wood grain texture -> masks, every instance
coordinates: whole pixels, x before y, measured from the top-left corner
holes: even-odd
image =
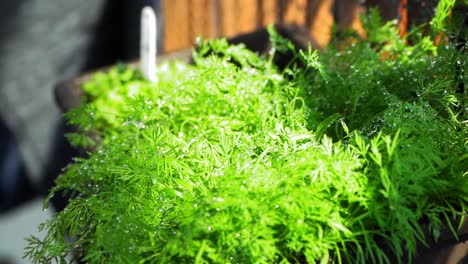
[[[189,12],[188,23],[190,35],[189,36],[189,40],[192,44],[195,41],[196,37],[200,36],[204,39],[212,38],[217,36],[217,29],[215,19],[216,14],[214,0],[189,0]]]
[[[164,22],[164,51],[170,51],[182,49],[190,45],[191,41],[190,38],[191,36],[189,26],[193,21],[189,21],[189,8],[188,1],[184,0],[162,0],[162,6]]]
[[[401,0],[398,7],[398,22],[399,32],[400,36],[404,37],[406,34],[408,23],[408,15],[407,0]]]
[[[300,25],[304,25],[306,21],[306,15],[307,0],[290,0],[286,2],[286,3],[283,20],[286,23],[296,24]]]
[[[220,3],[220,12],[219,14],[220,18],[221,30],[221,34],[224,36],[232,36],[239,32],[238,22],[239,20],[237,15],[238,11],[238,5],[237,0],[231,0],[227,1],[225,0],[221,0]]]
[[[238,33],[244,33],[252,31],[261,26],[260,15],[260,9],[258,5],[259,4],[257,0],[236,0],[237,7],[238,29]]]
[[[364,0],[350,0],[346,1],[341,1],[337,8],[338,16],[339,19],[336,22],[338,26],[338,29],[351,28],[357,31],[361,35],[365,35],[364,30],[360,20],[360,15],[365,11],[364,4]]]
[[[222,36],[232,37],[241,33],[245,33],[273,23],[285,23],[294,24],[306,27],[312,36],[322,48],[331,40],[331,29],[334,22],[333,12],[335,0],[163,0],[163,13],[165,20],[164,29],[164,43],[165,51],[172,51],[192,46],[196,36],[200,35],[204,38],[210,38]],[[381,0],[348,0],[339,2],[337,13],[340,18],[337,22],[340,28],[350,27],[356,30],[362,35],[363,31],[359,18],[360,14],[365,11],[364,2],[371,6],[378,5],[389,8],[383,15],[391,17],[396,8],[390,8],[388,2]]]
[[[260,6],[259,16],[261,17],[262,25],[268,25],[274,23],[278,21],[278,1],[276,0],[259,0],[259,8]]]
[[[323,47],[329,43],[331,36],[331,30],[334,22],[333,13],[332,11],[334,2],[333,0],[318,0],[314,1],[309,1],[309,5],[307,9],[308,25],[307,25],[312,37],[314,38],[321,47]]]

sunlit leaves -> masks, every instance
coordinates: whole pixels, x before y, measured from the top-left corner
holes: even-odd
[[[390,24],[381,27],[378,16],[371,12],[369,30],[375,31],[368,41],[333,47],[321,54],[311,49],[295,53],[295,58],[305,62],[305,68],[291,67],[281,72],[268,60],[239,46],[231,46],[222,40],[199,43],[194,65],[168,63],[158,66],[158,84],[147,83],[136,70],[120,66],[94,76],[84,87],[86,94],[84,106],[68,113],[69,122],[102,139],[89,157],[75,160],[58,180],[52,195],[62,189],[74,196],[66,209],[44,225],[49,232],[45,239],[30,238],[26,255],[36,262],[64,261],[69,251],[84,262],[95,263],[283,263],[311,262],[389,263],[389,252],[399,260],[416,253],[416,245],[426,241],[419,223],[425,220],[432,235],[437,239],[444,224],[455,230],[451,223],[467,207],[468,185],[466,178],[466,129],[457,114],[462,103],[454,87],[455,70],[451,68],[461,58],[452,48],[436,54],[429,43],[407,45],[400,39],[387,42],[388,38],[398,38]],[[269,28],[276,51],[296,52],[289,41],[282,38]],[[81,147],[92,143],[87,134],[70,134],[69,139]],[[389,49],[394,57],[384,61],[381,56]],[[64,235],[70,233],[74,242],[65,242]]]

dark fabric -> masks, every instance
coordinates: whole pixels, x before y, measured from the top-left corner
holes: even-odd
[[[0,212],[3,212],[12,208],[17,204],[29,200],[34,196],[34,192],[26,175],[21,155],[13,135],[0,118]]]
[[[1,1],[0,8],[0,16],[2,20],[0,24],[0,114],[18,141],[19,146],[26,165],[27,173],[35,184],[39,183],[44,173],[44,167],[50,157],[50,153],[54,138],[54,130],[61,116],[52,99],[52,89],[57,80],[78,74],[83,67],[87,59],[86,54],[94,37],[95,29],[105,6],[104,0],[63,1],[59,0],[18,0],[16,1]]]
[[[58,81],[76,76],[83,72],[118,62],[136,58],[138,54],[139,18],[139,10],[145,5],[158,6],[159,1],[152,0],[88,0],[74,1],[52,0],[17,0],[13,1],[0,1],[0,117],[11,132],[11,137],[0,137],[0,146],[9,149],[0,156],[0,164],[8,164],[4,169],[10,172],[0,175],[1,203],[12,197],[12,192],[20,193],[16,188],[20,186],[27,187],[30,181],[32,188],[29,192],[45,194],[64,166],[70,161],[72,156],[76,154],[66,141],[63,134],[66,130],[65,122],[53,99],[53,88]],[[16,145],[12,138],[16,139]]]

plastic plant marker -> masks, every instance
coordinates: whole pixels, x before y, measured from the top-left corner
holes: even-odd
[[[149,81],[153,82],[157,82],[156,75],[156,24],[157,26],[156,16],[154,11],[151,7],[147,6],[142,9],[141,18],[141,24],[140,47],[140,68],[143,74]]]

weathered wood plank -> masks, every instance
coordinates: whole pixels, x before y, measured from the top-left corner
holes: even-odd
[[[316,41],[319,46],[323,47],[329,43],[331,36],[331,30],[334,22],[333,13],[332,13],[334,1],[332,0],[318,0],[314,1],[309,1],[306,10],[306,22],[305,24],[308,28],[312,36]]]
[[[300,25],[304,25],[306,21],[306,14],[307,0],[290,0],[286,2],[286,8],[284,16],[284,22],[286,23],[290,23]]]
[[[339,29],[350,28],[356,30],[359,34],[363,35],[364,31],[363,27],[360,21],[360,16],[365,10],[363,3],[362,4],[363,0],[350,0],[346,1],[341,1],[338,7],[338,21],[336,21]]]
[[[201,36],[203,39],[212,38],[217,36],[215,18],[216,15],[214,9],[215,9],[214,0],[189,0],[189,7],[190,5],[189,14],[189,19],[190,43],[192,44],[197,36]]]
[[[220,15],[219,13],[221,28],[221,34],[224,36],[232,36],[238,33],[239,32],[238,25],[239,19],[237,15],[238,11],[238,5],[237,1],[233,0],[221,0],[220,3]]]
[[[165,21],[164,42],[166,51],[175,50],[192,46],[196,35],[202,35],[204,39],[221,36],[234,36],[240,33],[244,33],[272,23],[290,23],[305,26],[321,47],[329,43],[332,25],[335,21],[333,16],[334,0],[163,0],[163,10]],[[350,27],[362,34],[363,30],[359,20],[359,15],[366,10],[362,5],[363,0],[351,0],[347,1],[341,1],[337,11],[339,18],[338,22],[339,28]],[[384,2],[376,0],[368,0],[372,4]]]
[[[186,0],[163,0],[162,2],[164,25],[164,50],[169,51],[181,49],[191,45],[190,39],[189,24],[193,22],[188,20],[189,14],[189,7]]]
[[[237,0],[238,23],[238,33],[243,33],[255,30],[256,28],[260,26],[260,15],[259,11],[260,11],[257,0]]]
[[[276,0],[259,0],[260,5],[259,10],[260,8],[259,15],[261,16],[262,24],[263,26],[271,24],[276,22],[279,20],[278,11],[278,1]]]

